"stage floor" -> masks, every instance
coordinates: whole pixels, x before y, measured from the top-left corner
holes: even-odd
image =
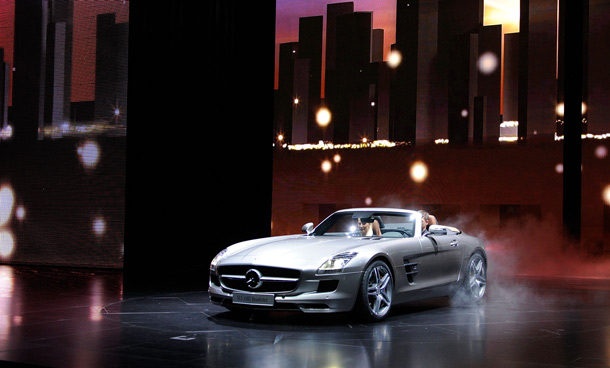
[[[269,313],[237,315],[210,303],[204,285],[199,289],[172,292],[128,293],[123,292],[122,272],[60,268],[0,266],[0,361],[13,362],[14,366],[71,367],[207,367],[392,367],[396,366],[463,367],[610,367],[610,280],[512,279],[510,283],[490,282],[486,303],[478,307],[461,308],[452,306],[448,297],[397,306],[386,321],[374,324],[361,324],[347,315],[316,315]]]

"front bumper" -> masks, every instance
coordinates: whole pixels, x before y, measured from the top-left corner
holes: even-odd
[[[268,306],[251,304],[238,304],[233,302],[233,293],[242,291],[228,289],[221,284],[218,279],[211,275],[208,289],[210,301],[215,304],[232,309],[240,308],[254,310],[282,310],[301,311],[307,313],[326,313],[347,312],[353,309],[359,291],[362,272],[355,272],[326,275],[317,275],[303,271],[296,290],[284,293],[247,293],[254,297],[261,294],[273,294],[273,305]]]

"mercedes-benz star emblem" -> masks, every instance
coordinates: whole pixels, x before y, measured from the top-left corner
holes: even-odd
[[[246,280],[246,285],[251,289],[255,289],[259,288],[262,284],[262,275],[258,270],[254,269],[251,269],[246,272],[245,276]]]

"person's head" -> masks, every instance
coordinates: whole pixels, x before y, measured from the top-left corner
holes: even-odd
[[[418,211],[422,216],[422,230],[426,229],[430,222],[430,220],[428,212],[421,210],[419,211]]]
[[[366,235],[369,231],[371,228],[372,221],[369,221],[369,219],[359,218],[358,219],[358,224],[357,222],[360,231],[362,235]]]

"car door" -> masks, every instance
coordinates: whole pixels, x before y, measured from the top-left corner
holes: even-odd
[[[395,242],[392,259],[395,266],[395,281],[396,291],[398,295],[402,294],[404,292],[411,292],[425,287],[425,285],[419,282],[419,265],[422,254],[421,244],[417,238],[409,238],[408,239],[400,240]]]
[[[459,276],[462,260],[463,251],[464,247],[460,243],[459,233],[447,229],[436,231],[420,238],[420,242],[422,247],[422,254],[419,269],[419,282],[429,287],[451,283],[457,281]]]

